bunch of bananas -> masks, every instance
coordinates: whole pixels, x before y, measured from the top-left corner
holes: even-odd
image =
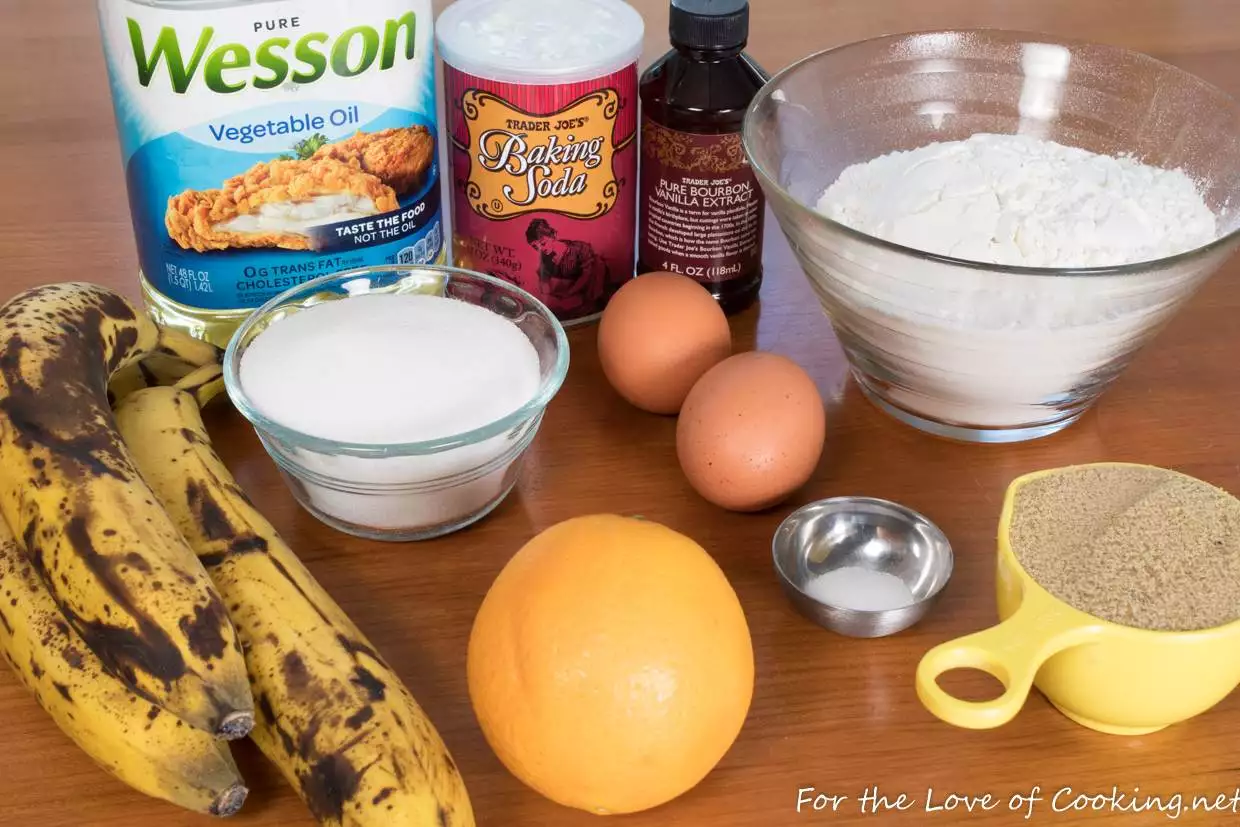
[[[198,409],[221,392],[220,350],[156,325],[111,289],[71,282],[28,290],[0,309],[0,563],[0,652],[58,726],[101,766],[141,792],[203,814],[229,815],[241,808],[247,793],[225,741],[249,735],[294,787],[321,825],[471,827],[475,821],[463,782],[439,734],[398,677],[247,498],[213,449]]]

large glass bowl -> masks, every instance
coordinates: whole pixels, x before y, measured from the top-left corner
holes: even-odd
[[[1083,414],[1133,357],[1234,251],[1240,239],[1240,109],[1225,93],[1186,72],[1136,52],[1017,32],[980,30],[906,34],[865,41],[810,56],[773,77],[751,105],[743,130],[746,151],[777,219],[834,327],[861,388],[879,407],[908,424],[942,436],[974,442],[1010,442],[1045,436],[1068,426]],[[1222,237],[1208,246],[1170,258],[1121,267],[1067,270],[995,266],[921,252],[854,231],[811,209],[846,167],[887,153],[984,133],[1031,135],[1101,153],[1132,156],[1146,164],[1182,169],[1200,186],[1208,205],[1219,215]]]
[[[234,406],[251,422],[271,458],[277,464],[297,501],[318,519],[346,533],[378,540],[397,541],[425,540],[454,532],[482,519],[503,501],[516,483],[526,452],[538,431],[546,408],[563,384],[569,366],[569,346],[563,327],[545,306],[523,290],[491,276],[451,267],[388,265],[346,271],[312,280],[275,298],[251,315],[232,339],[224,359],[224,378]],[[535,396],[521,408],[476,429],[431,441],[396,444],[346,443],[305,434],[267,417],[254,405],[242,379],[241,361],[252,342],[290,315],[324,302],[347,301],[360,295],[427,293],[477,305],[512,322],[529,340],[539,357],[540,383]],[[398,371],[410,354],[377,352],[371,356]]]

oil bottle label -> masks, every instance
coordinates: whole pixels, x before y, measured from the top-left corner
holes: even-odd
[[[502,278],[537,296],[566,324],[596,317],[616,290],[633,276],[637,186],[637,72],[635,64],[613,74],[586,81],[560,84],[521,84],[476,77],[447,65],[445,70],[448,114],[452,137],[453,263]]]
[[[740,134],[702,135],[671,130],[646,118],[643,123],[642,143],[640,259],[646,266],[690,276],[704,283],[716,283],[751,274],[760,266],[765,200],[744,154]]]
[[[336,3],[314,0],[220,3],[208,9],[126,0],[98,0],[103,42],[116,111],[140,266],[154,289],[176,302],[204,310],[247,309],[312,278],[359,266],[439,261],[444,247],[438,161],[431,0],[371,0],[365,3]]]

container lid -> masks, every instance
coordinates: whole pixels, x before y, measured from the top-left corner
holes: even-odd
[[[458,70],[489,80],[527,84],[554,84],[581,81],[611,74],[635,63],[642,53],[644,25],[641,15],[623,0],[458,0],[447,7],[436,23],[438,49],[445,63]]]
[[[747,0],[672,0],[669,28],[670,37],[673,44],[685,48],[702,51],[735,49],[743,46],[747,43],[749,28],[749,4]]]

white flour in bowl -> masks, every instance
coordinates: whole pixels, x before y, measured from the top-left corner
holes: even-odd
[[[800,240],[800,257],[859,373],[890,402],[925,419],[966,428],[1014,429],[1039,426],[1077,414],[1124,365],[1127,356],[1165,321],[1220,262],[1226,250],[1129,275],[1090,277],[1017,275],[920,258],[848,236],[824,225],[809,230],[815,237]],[[1218,237],[1217,220],[1188,175],[1022,136],[978,134],[965,141],[934,144],[908,152],[893,153],[848,168],[821,196],[816,209],[839,223],[907,247],[987,264],[1056,268],[1114,266],[1154,260],[1201,247]]]
[[[1073,268],[1116,266],[1163,258],[1202,246],[1216,238],[1216,220],[1191,179],[1180,170],[1167,170],[1022,135],[977,134],[963,141],[932,144],[915,150],[893,153],[847,168],[819,200],[818,210],[834,220],[865,233],[918,250],[975,261],[1011,266]]]

